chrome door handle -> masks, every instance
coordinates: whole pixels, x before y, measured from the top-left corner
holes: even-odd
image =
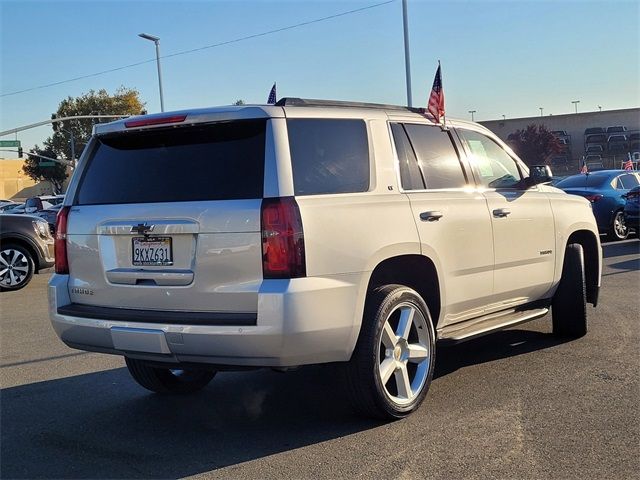
[[[505,208],[500,208],[498,209],[494,209],[492,213],[494,217],[501,218],[507,217],[511,212],[509,209]]]
[[[426,211],[419,214],[421,221],[431,222],[436,221],[437,221],[443,216],[442,212],[438,211]]]

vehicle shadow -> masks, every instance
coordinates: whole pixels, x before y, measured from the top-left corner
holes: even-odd
[[[303,368],[285,375],[267,370],[238,373],[220,373],[203,392],[182,397],[153,395],[138,387],[123,368],[9,388],[2,390],[0,456],[2,460],[1,478],[175,478],[196,474],[380,427],[384,422],[362,418],[353,414],[336,379],[336,365]],[[551,347],[560,343],[549,334],[522,330],[511,330],[494,334],[468,343],[462,347],[438,347],[436,379],[464,367]]]
[[[565,343],[570,340],[557,337],[550,333],[529,330],[511,329],[496,332],[460,345],[444,346],[439,344],[436,355],[436,366],[433,378],[443,377],[467,366],[476,365],[505,358],[512,357],[556,346]]]
[[[636,240],[627,240],[629,241],[603,243],[602,245],[604,258],[610,258],[614,257],[627,255],[640,254],[640,242]]]

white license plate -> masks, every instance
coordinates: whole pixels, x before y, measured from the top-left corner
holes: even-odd
[[[135,266],[164,266],[173,264],[171,237],[134,237],[132,240],[132,264]]]

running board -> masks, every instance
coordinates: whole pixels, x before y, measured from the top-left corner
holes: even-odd
[[[500,330],[507,328],[539,318],[545,315],[550,311],[548,307],[525,310],[520,310],[512,309],[469,320],[452,325],[446,326],[438,330],[438,342],[445,344],[455,344],[469,340]]]

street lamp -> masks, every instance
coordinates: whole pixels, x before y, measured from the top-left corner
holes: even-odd
[[[476,113],[476,110],[470,110],[467,112],[471,114],[471,120],[474,121],[474,113]]]
[[[544,108],[542,107],[538,107],[540,111],[540,115],[541,117],[543,116],[543,112]]]
[[[164,106],[163,93],[161,73],[159,43],[160,38],[159,37],[144,33],[140,33],[138,36],[145,39],[155,42],[156,51],[156,55],[158,76],[159,87],[160,99],[161,112],[164,112]]]
[[[577,110],[578,106],[577,104],[581,102],[578,100],[574,101],[571,101],[572,105],[573,103],[575,108],[575,112],[577,115],[578,111]]]
[[[602,106],[600,105],[598,105],[598,108],[601,113],[602,110]]]

